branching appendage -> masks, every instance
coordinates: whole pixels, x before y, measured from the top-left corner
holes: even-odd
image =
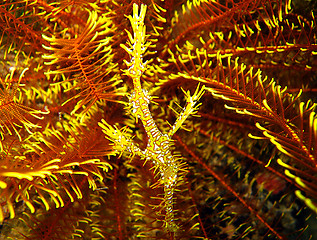
[[[163,134],[158,128],[152,117],[151,113],[148,106],[150,102],[151,98],[146,90],[142,89],[140,79],[146,68],[146,63],[143,62],[143,55],[148,47],[151,43],[146,41],[144,21],[146,10],[146,5],[141,5],[139,14],[138,4],[133,4],[133,16],[128,17],[132,26],[134,35],[128,32],[129,39],[128,46],[122,45],[123,48],[128,52],[131,57],[131,61],[126,63],[129,68],[124,72],[133,79],[134,90],[129,98],[129,106],[131,114],[133,114],[137,120],[140,119],[145,129],[148,139],[147,148],[143,151],[138,148],[126,134],[126,128],[120,129],[111,126],[104,119],[99,125],[107,136],[114,144],[114,148],[120,153],[124,151],[129,152],[132,156],[137,155],[146,161],[152,161],[154,167],[160,174],[160,182],[164,187],[165,226],[168,231],[172,232],[176,232],[178,228],[175,219],[173,208],[173,197],[176,186],[182,177],[182,172],[184,169],[184,164],[180,159],[173,156],[170,149],[172,142],[171,136],[179,129],[189,115],[196,113],[199,105],[196,105],[197,101],[201,98],[204,92],[204,87],[198,87],[192,97],[189,92],[185,92],[187,103],[182,112],[178,117],[175,123],[167,134]]]

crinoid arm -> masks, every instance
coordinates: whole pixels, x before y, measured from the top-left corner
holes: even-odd
[[[17,84],[13,82],[12,78],[13,78],[14,71],[7,75],[5,79],[0,78],[0,82],[2,86],[0,90],[0,137],[1,135],[0,144],[0,153],[3,149],[2,141],[4,140],[6,134],[13,135],[14,132],[18,137],[19,141],[22,141],[22,137],[18,129],[24,128],[30,134],[32,128],[40,128],[40,126],[36,124],[31,122],[30,116],[37,119],[43,119],[43,114],[48,114],[50,111],[43,111],[34,109],[25,105],[21,103],[21,94],[22,94],[19,90],[19,84],[24,75],[24,74],[29,68],[25,68],[22,72],[19,77]]]

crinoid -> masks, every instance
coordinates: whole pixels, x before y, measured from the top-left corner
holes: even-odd
[[[0,220],[2,224],[0,239],[177,239],[313,239],[317,210],[317,155],[316,80],[317,60],[316,1],[288,0],[123,0],[0,0]]]

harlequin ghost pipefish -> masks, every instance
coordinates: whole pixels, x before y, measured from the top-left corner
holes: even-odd
[[[178,116],[176,121],[169,131],[164,134],[158,128],[153,118],[149,109],[149,104],[151,100],[151,96],[149,96],[148,91],[142,88],[140,80],[147,66],[147,62],[143,62],[143,56],[147,49],[152,44],[146,38],[146,28],[144,22],[147,6],[142,4],[140,8],[140,14],[138,4],[133,4],[133,15],[128,17],[131,23],[133,31],[133,35],[127,31],[129,39],[127,45],[121,45],[130,55],[131,61],[124,61],[129,68],[124,73],[132,78],[134,88],[129,97],[128,107],[131,113],[137,120],[140,119],[147,135],[148,142],[145,150],[142,150],[132,142],[131,138],[126,135],[126,128],[119,129],[115,126],[111,126],[104,120],[98,125],[102,127],[107,139],[114,143],[114,149],[119,153],[127,152],[133,155],[137,155],[146,161],[151,161],[154,165],[154,169],[159,172],[160,178],[159,182],[164,188],[164,199],[163,203],[165,214],[164,225],[168,232],[177,232],[178,226],[175,222],[175,218],[173,208],[173,201],[175,189],[182,179],[185,171],[185,163],[180,160],[180,158],[173,156],[170,147],[172,144],[172,136],[182,125],[189,115],[196,113],[199,105],[197,101],[201,98],[204,93],[204,86],[200,88],[199,85],[192,96],[189,91],[183,91],[186,98],[186,105]]]

